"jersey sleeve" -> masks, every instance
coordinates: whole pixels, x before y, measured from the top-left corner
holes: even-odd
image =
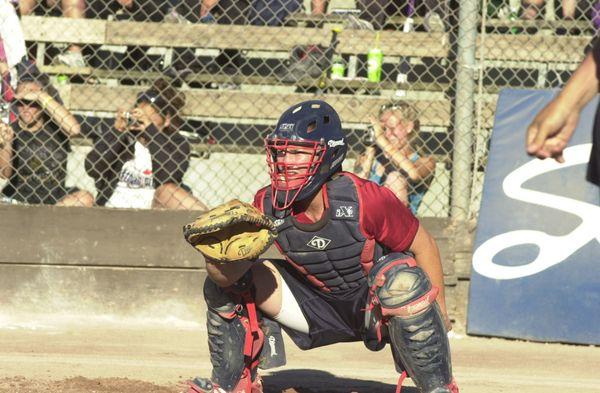
[[[361,220],[363,229],[366,235],[373,238],[379,243],[394,251],[404,251],[408,249],[412,243],[415,237],[420,224],[418,220],[406,206],[395,196],[391,190],[385,187],[381,186],[369,181],[363,181],[358,188],[361,204]]]

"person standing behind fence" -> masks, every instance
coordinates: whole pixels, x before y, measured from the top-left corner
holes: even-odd
[[[526,142],[526,149],[528,154],[543,159],[552,158],[561,163],[564,162],[563,152],[576,128],[579,121],[580,112],[597,94],[600,90],[600,40],[596,39],[591,52],[587,54],[585,58],[571,77],[560,93],[538,113],[527,129]],[[592,149],[587,172],[587,180],[600,186],[600,104],[596,111],[592,140]]]
[[[178,127],[181,123],[178,113],[185,104],[185,96],[162,79],[155,81],[151,88],[138,94],[135,105],[130,111],[118,110],[113,128],[102,128],[92,151],[88,154],[85,164],[87,173],[94,179],[98,194],[95,202],[101,206],[124,208],[156,208],[205,210],[206,206],[185,189],[182,180],[189,165],[190,155],[190,146],[185,137],[178,133]]]
[[[33,63],[23,62],[17,65],[19,78],[15,96],[12,104],[16,109],[18,117],[10,126],[3,122],[0,131],[0,177],[9,179],[8,183],[2,191],[2,195],[18,202],[34,204],[81,205],[85,203],[76,197],[77,189],[67,189],[65,184],[68,154],[70,150],[69,138],[80,134],[80,125],[73,115],[64,107],[57,91],[51,86],[48,76],[39,72]]]
[[[366,147],[365,152],[356,160],[355,169],[357,175],[375,182],[380,185],[384,185],[393,191],[397,198],[410,208],[413,214],[416,214],[435,170],[435,159],[431,156],[422,156],[416,143],[418,138],[419,124],[416,109],[404,102],[392,102],[381,107],[377,118],[371,118],[373,135],[366,139],[371,145]]]

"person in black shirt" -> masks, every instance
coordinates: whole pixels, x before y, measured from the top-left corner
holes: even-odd
[[[92,151],[88,154],[85,164],[86,171],[95,181],[97,192],[96,203],[101,206],[124,208],[157,208],[205,210],[206,206],[189,192],[183,184],[183,177],[189,166],[190,144],[178,131],[179,119],[178,113],[185,103],[184,95],[176,90],[164,80],[158,79],[150,89],[139,93],[134,108],[129,111],[118,110],[113,128],[101,128]]]
[[[57,92],[50,84],[46,75],[40,73],[33,64],[25,62],[19,65],[19,79],[13,104],[19,117],[10,126],[4,123],[0,126],[0,177],[8,179],[8,183],[1,192],[3,196],[22,203],[35,204],[81,205],[86,200],[79,200],[76,189],[68,189],[65,184],[68,154],[70,150],[68,138],[80,134],[80,125],[74,117],[63,105]],[[85,199],[85,193],[80,195]]]
[[[526,148],[528,153],[541,159],[553,158],[559,162],[564,162],[563,152],[578,123],[581,110],[592,100],[599,91],[600,69],[600,41],[596,40],[591,52],[585,58],[578,68],[573,74],[559,95],[555,98],[538,113],[528,128],[527,133]],[[587,180],[600,186],[600,110],[597,109],[593,129],[593,144],[587,174]]]

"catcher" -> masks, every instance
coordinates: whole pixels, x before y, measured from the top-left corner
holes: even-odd
[[[390,343],[396,370],[401,373],[397,391],[408,373],[422,393],[458,393],[452,374],[447,330],[450,326],[445,305],[443,276],[439,252],[434,240],[390,190],[341,170],[347,147],[338,113],[324,101],[306,101],[290,107],[280,118],[274,132],[266,138],[267,159],[272,184],[258,191],[253,206],[234,201],[207,212],[183,229],[186,239],[205,255],[208,276],[203,289],[208,308],[207,317],[210,354],[213,370],[211,378],[196,378],[190,384],[189,393],[262,392],[262,381],[256,370],[285,365],[285,355],[281,333],[282,327],[297,346],[304,350],[340,342],[363,340],[368,349],[376,351]],[[257,259],[273,240],[286,260],[263,260]]]

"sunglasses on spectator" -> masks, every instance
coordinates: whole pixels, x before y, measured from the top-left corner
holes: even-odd
[[[380,116],[384,113],[388,111],[402,110],[407,108],[409,106],[405,103],[399,102],[393,102],[391,103],[385,104],[381,106],[379,110],[379,114]]]
[[[41,109],[41,105],[38,102],[34,100],[20,99],[15,99],[13,103],[17,106],[23,107],[27,106],[28,107]]]

